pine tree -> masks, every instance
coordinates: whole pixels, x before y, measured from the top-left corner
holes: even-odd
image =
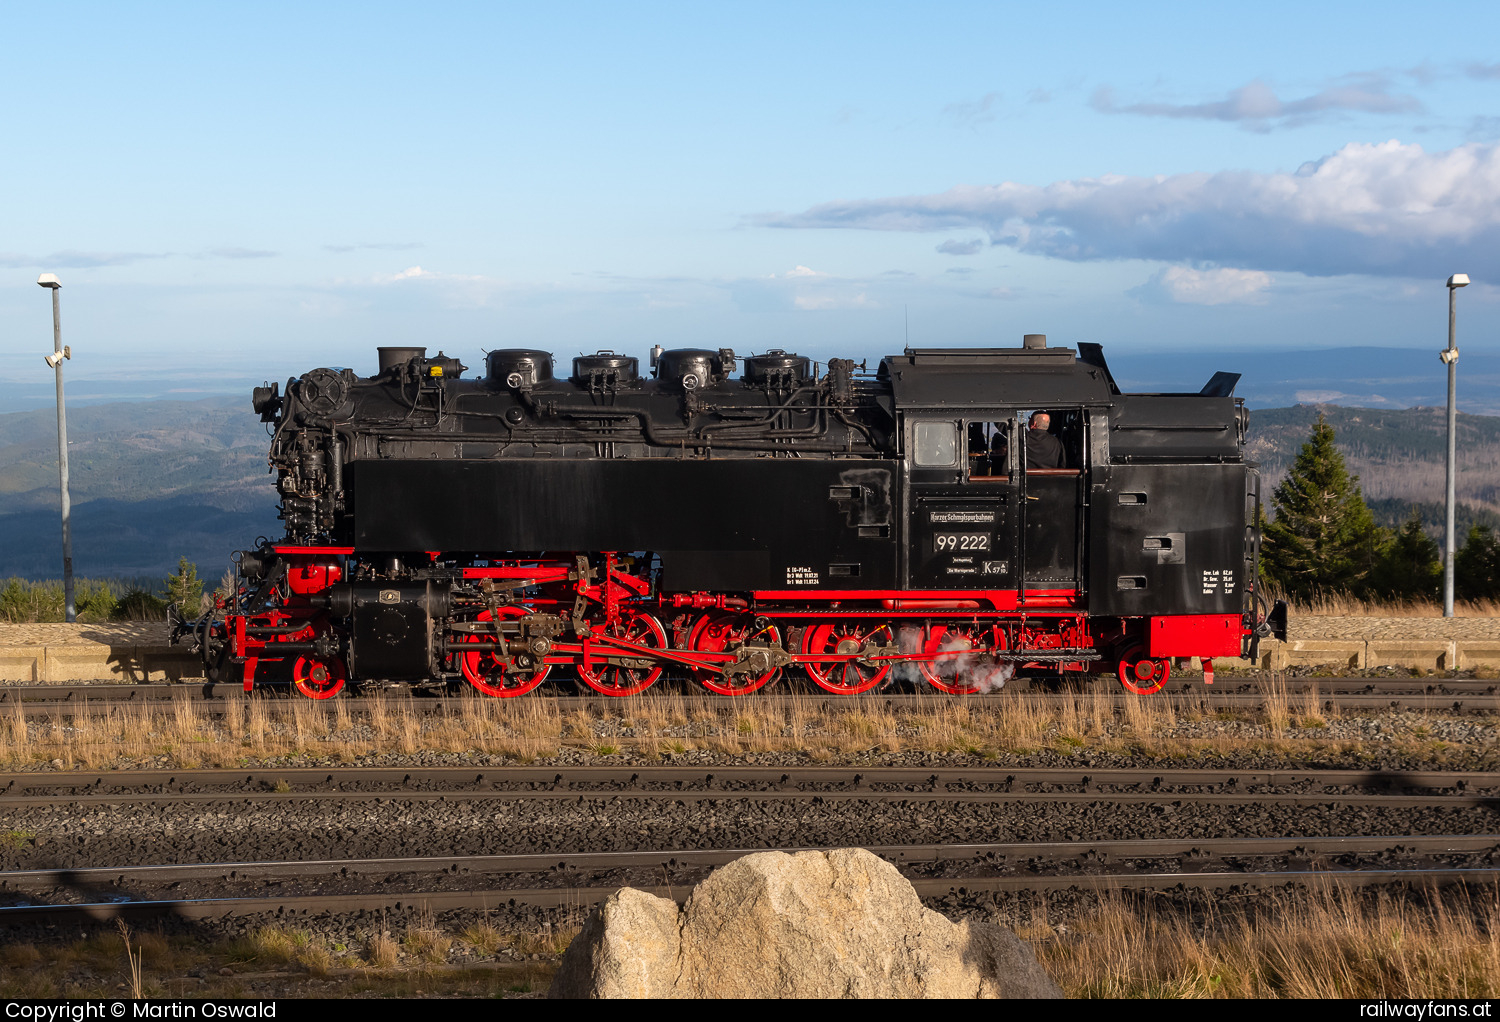
[[[1290,596],[1304,598],[1327,592],[1361,592],[1388,542],[1388,533],[1376,525],[1358,487],[1358,476],[1350,476],[1335,443],[1334,431],[1320,414],[1309,439],[1301,449],[1291,470],[1273,494],[1274,519],[1264,531],[1264,556],[1270,577]]]
[[[1425,534],[1420,509],[1413,507],[1410,516],[1384,551],[1369,579],[1368,589],[1374,596],[1402,599],[1433,599],[1439,595],[1442,573],[1439,545]]]
[[[1255,520],[1255,525],[1262,538],[1263,543],[1259,561],[1259,573],[1262,589],[1268,587],[1280,591],[1285,591],[1286,587],[1276,573],[1276,566],[1267,556],[1264,546],[1264,539],[1269,525],[1263,506],[1257,502]]]
[[[166,591],[166,602],[177,607],[182,618],[191,620],[199,617],[203,591],[203,582],[198,576],[196,566],[184,557],[180,557],[177,572],[163,580]]]
[[[1488,526],[1475,524],[1471,529],[1462,548],[1456,552],[1454,560],[1455,578],[1454,582],[1455,596],[1465,600],[1500,599],[1500,538]]]

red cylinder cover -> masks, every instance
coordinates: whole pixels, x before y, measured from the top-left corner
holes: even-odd
[[[300,595],[308,595],[318,592],[339,581],[343,575],[340,565],[327,563],[293,563],[288,570],[287,578],[289,587],[293,593]]]

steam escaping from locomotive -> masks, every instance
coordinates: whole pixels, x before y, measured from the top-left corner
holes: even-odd
[[[986,694],[999,691],[1016,673],[1015,663],[995,662],[991,653],[976,647],[976,638],[959,631],[946,632],[934,646],[925,638],[921,628],[907,627],[897,630],[898,645],[905,655],[924,658],[917,662],[899,663],[892,671],[894,680],[915,686],[926,681],[930,674],[955,690],[978,694]]]
[[[954,636],[941,643],[935,667],[938,674],[957,685],[972,689],[979,694],[985,694],[1001,690],[1015,673],[1015,666],[1010,663],[996,663],[986,655],[975,651],[971,638],[963,636]]]
[[[173,638],[199,646],[211,679],[291,687],[316,699],[362,684],[403,684],[510,698],[565,679],[605,696],[635,696],[670,674],[687,674],[715,694],[741,696],[784,682],[851,696],[896,685],[967,695],[1000,691],[1018,670],[1067,677],[1112,676],[1133,693],[1162,689],[1173,657],[1255,656],[1258,639],[1280,627],[1258,593],[1258,471],[1243,458],[1248,416],[1233,392],[1238,375],[1219,372],[1199,393],[1124,394],[1096,344],[1056,347],[1032,333],[1019,348],[910,350],[869,362],[813,359],[777,349],[743,358],[726,348],[652,350],[648,378],[636,357],[605,351],[574,357],[570,376],[557,376],[552,353],[528,348],[490,351],[478,380],[459,359],[418,346],[381,347],[374,376],[327,367],[254,391],[253,408],[268,425],[285,535],[238,556],[235,592],[199,621],[178,623]]]

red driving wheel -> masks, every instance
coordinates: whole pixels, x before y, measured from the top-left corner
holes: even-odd
[[[818,656],[859,653],[869,641],[878,641],[881,636],[889,643],[891,627],[882,624],[866,630],[857,622],[832,622],[809,627],[805,632],[802,647],[803,655]],[[890,664],[864,665],[852,659],[833,663],[807,663],[803,665],[815,684],[827,691],[839,694],[859,694],[870,690],[881,684],[890,673]]]
[[[963,695],[979,693],[983,688],[975,679],[975,671],[999,671],[987,658],[982,664],[973,662],[985,653],[1004,648],[1004,634],[978,625],[960,626],[933,625],[920,651],[933,659],[920,661],[918,665],[925,680],[935,688],[948,694]],[[1008,671],[1001,676],[1001,684],[1011,676]]]
[[[302,656],[295,661],[292,671],[293,685],[304,695],[313,699],[328,699],[336,695],[344,688],[346,681],[346,672],[342,659],[334,658],[323,660]]]
[[[629,666],[622,664],[602,662],[591,668],[584,667],[580,659],[575,669],[579,679],[595,691],[608,696],[624,697],[638,694],[648,688],[660,678],[663,672],[663,666]],[[602,631],[603,635],[636,645],[662,649],[669,645],[663,625],[653,615],[639,614]]]
[[[756,630],[753,617],[721,612],[706,614],[695,623],[689,635],[688,648],[695,651],[717,652],[757,645],[780,649],[782,645],[781,632],[776,625],[768,623]],[[774,683],[782,673],[779,667],[759,674],[751,673],[727,675],[707,670],[695,670],[695,677],[706,689],[717,694],[732,696],[749,694]]]
[[[1138,645],[1130,648],[1122,656],[1117,667],[1117,677],[1124,688],[1133,694],[1144,695],[1159,692],[1165,685],[1170,675],[1170,662],[1163,658],[1151,658],[1145,655],[1145,649]]]
[[[476,650],[456,654],[461,672],[473,687],[483,694],[505,698],[522,695],[535,689],[550,674],[550,667],[539,663],[519,664],[516,656],[497,650]],[[513,619],[525,616],[530,612],[521,607],[508,606],[498,608],[493,618],[489,610],[481,612],[475,620],[484,621]],[[475,643],[496,641],[493,635],[463,633],[456,637],[458,641]]]

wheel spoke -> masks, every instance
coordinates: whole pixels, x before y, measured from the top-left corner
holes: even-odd
[[[334,697],[345,687],[347,672],[343,659],[337,656],[322,658],[303,655],[297,657],[293,663],[291,676],[294,687],[306,697],[320,700]],[[331,631],[326,619],[319,618],[308,623],[307,627],[288,637],[286,641],[308,642]]]
[[[1164,658],[1150,658],[1143,647],[1138,644],[1127,649],[1122,655],[1117,668],[1117,678],[1126,690],[1137,695],[1147,695],[1162,691],[1170,675],[1170,662]]]
[[[550,672],[550,667],[543,665],[524,668],[516,662],[516,658],[498,650],[477,650],[458,654],[458,661],[462,674],[477,691],[490,696],[506,698],[522,695],[535,689]],[[510,620],[526,616],[530,612],[520,607],[508,606],[499,608],[492,614],[488,609],[477,616],[477,621]],[[483,642],[498,641],[498,635],[484,635],[476,633],[462,633],[459,637],[461,642]]]
[[[746,646],[762,646],[778,650],[782,648],[782,637],[778,626],[769,623],[755,630],[753,618],[720,611],[707,613],[696,622],[689,636],[688,647],[697,652],[726,652]],[[736,696],[749,694],[772,684],[782,675],[779,667],[762,673],[725,674],[707,669],[695,671],[695,677],[706,689],[717,694]]]
[[[581,661],[574,667],[578,677],[590,688],[604,695],[620,697],[638,694],[653,685],[663,675],[664,667],[640,668],[608,663],[593,667],[585,667]],[[613,626],[608,634],[612,637],[633,645],[664,649],[668,645],[665,630],[659,621],[651,615],[639,614],[626,623]]]
[[[346,681],[346,672],[341,659],[335,658],[321,660],[300,656],[293,665],[292,678],[294,686],[306,697],[320,700],[334,697],[343,689]]]
[[[866,692],[881,684],[890,673],[890,665],[868,666],[860,664],[854,659],[847,659],[829,664],[805,663],[804,668],[815,684],[828,691],[840,694],[856,694]],[[803,654],[811,656],[846,655],[861,651],[869,637],[882,630],[890,631],[888,625],[878,625],[864,636],[857,626],[840,623],[818,625],[807,629],[803,641]]]
[[[935,688],[948,694],[963,695],[976,694],[984,690],[984,686],[976,681],[974,675],[985,664],[991,664],[990,653],[1005,648],[1003,633],[976,625],[960,626],[933,625],[923,645],[922,652],[926,659],[919,662],[919,668],[926,681]],[[1010,677],[1010,673],[1003,673],[1001,684]]]

